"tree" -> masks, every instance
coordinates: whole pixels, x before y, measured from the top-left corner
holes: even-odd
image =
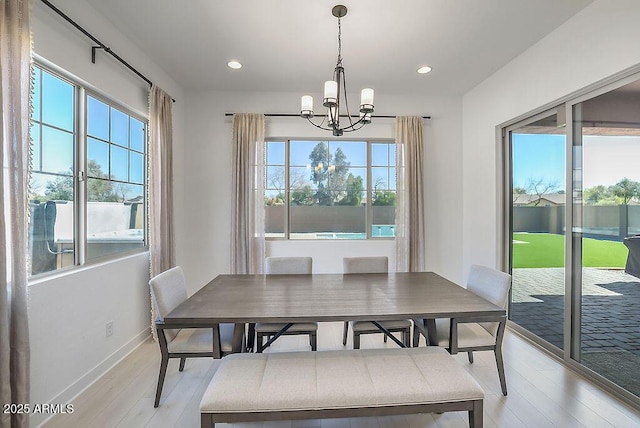
[[[543,195],[554,191],[559,187],[557,181],[546,181],[542,178],[535,179],[529,177],[526,188],[528,194],[532,195],[536,195],[537,197],[533,202],[533,206],[538,206],[540,203]]]
[[[384,190],[382,191],[376,191],[373,196],[373,201],[372,206],[396,206],[396,193],[392,191]]]
[[[610,189],[602,185],[598,185],[593,187],[585,189],[583,193],[584,199],[587,204],[592,205],[596,205],[600,204],[608,199],[612,196]]]
[[[304,187],[291,191],[290,196],[292,205],[298,205],[307,206],[314,205],[316,195],[314,191],[309,184]]]
[[[337,148],[334,156],[330,153],[328,147],[324,142],[319,142],[309,155],[311,170],[310,180],[317,185],[316,198],[316,202],[320,205],[334,205],[344,196],[349,172],[350,162],[348,162],[346,156],[340,147]]]
[[[612,186],[612,191],[613,195],[617,197],[622,199],[622,205],[628,205],[631,200],[640,196],[640,182],[634,181],[629,179],[625,177],[616,184]]]
[[[114,191],[112,182],[108,180],[108,174],[103,172],[100,165],[94,160],[89,160],[87,166],[87,173],[88,177],[87,184],[87,197],[88,201],[110,202],[117,202],[120,200],[118,195]],[[49,200],[60,200],[73,201],[73,176],[65,176],[63,177],[58,177],[53,181],[47,182],[44,196]]]
[[[339,205],[358,206],[361,204],[363,190],[364,192],[363,178],[359,176],[354,176],[353,174],[349,174],[348,178],[347,176],[346,191],[344,196],[338,203]]]

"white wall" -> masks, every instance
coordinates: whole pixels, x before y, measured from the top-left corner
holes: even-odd
[[[640,3],[636,0],[597,0],[465,95],[463,99],[463,150],[462,154],[463,198],[462,214],[463,224],[463,266],[465,274],[470,264],[477,263],[498,266],[500,245],[497,238],[499,230],[497,190],[499,186],[496,161],[499,146],[496,142],[496,126],[554,101],[640,63]]]
[[[148,291],[148,252],[101,264],[88,266],[38,280],[29,285],[29,302],[31,349],[31,402],[36,403],[69,403],[75,395],[95,380],[149,334],[150,313]],[[34,49],[37,56],[58,66],[112,98],[146,116],[148,112],[148,85],[104,52],[98,51],[96,64],[91,63],[91,41],[37,0],[33,5],[32,18]],[[185,98],[181,88],[141,51],[118,32],[86,2],[74,0],[58,0],[54,4],[66,13],[176,99],[174,106],[174,132],[176,187],[182,189],[184,113]],[[177,192],[175,204],[178,214],[176,235],[178,250],[185,245],[182,238],[183,213],[181,192]],[[107,339],[105,330],[107,321],[113,321],[113,335]],[[31,422],[34,426],[43,421],[42,415],[33,415]]]
[[[224,112],[290,113],[299,111],[300,93],[273,93],[188,92],[187,114],[188,122],[185,162],[190,168],[185,172],[186,238],[189,243],[182,261],[191,291],[195,291],[218,274],[230,272],[229,261],[231,208],[228,202],[231,197],[231,118],[224,118]],[[431,115],[432,119],[425,123],[425,168],[427,239],[427,267],[453,279],[457,279],[461,270],[461,220],[461,99],[457,97],[423,97],[376,94],[377,113],[384,115]],[[391,241],[371,242],[350,242],[270,241],[266,247],[269,255],[287,255],[306,254],[314,256],[314,272],[340,272],[342,256],[358,254],[387,255],[394,261],[394,247]],[[301,118],[268,118],[266,120],[266,135],[270,137],[331,138],[329,132],[317,130]],[[393,119],[379,119],[348,138],[394,138],[395,128]],[[321,95],[315,94],[316,101]]]

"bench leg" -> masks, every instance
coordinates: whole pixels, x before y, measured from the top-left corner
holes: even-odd
[[[354,331],[353,340],[353,349],[359,349],[360,347],[360,334],[355,332]]]
[[[343,346],[346,346],[348,333],[349,323],[349,321],[344,321],[343,332]]]
[[[310,345],[312,351],[316,351],[317,349],[317,337],[316,333],[311,333],[310,335],[309,333]]]
[[[473,353],[472,351],[468,351],[468,359],[470,364],[472,364],[474,362]]]
[[[215,424],[212,419],[212,415],[211,414],[201,413],[201,428],[215,428]]]
[[[473,409],[469,411],[469,428],[483,428],[483,400],[477,400],[473,402]]]
[[[185,363],[186,363],[186,359],[187,358],[183,357],[181,358],[180,359],[179,370],[181,373],[184,369]]]

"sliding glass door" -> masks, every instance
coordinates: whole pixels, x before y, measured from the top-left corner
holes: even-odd
[[[635,395],[640,397],[640,279],[624,271],[628,255],[625,239],[629,242],[631,236],[639,234],[640,212],[640,81],[636,81],[573,105],[574,187],[574,248],[573,255],[575,308],[574,312],[575,330],[573,341],[572,358]]]
[[[565,252],[565,163],[566,140],[563,116],[555,109],[515,125],[509,131],[511,158],[511,234],[510,255],[513,279],[510,318],[515,322],[556,347],[563,349],[564,334]]]
[[[505,244],[504,257],[513,277],[509,316],[513,326],[569,362],[579,363],[585,372],[612,386],[617,385],[620,394],[640,404],[640,75],[635,75],[567,101],[554,108],[504,127],[505,190],[506,224],[509,240]]]

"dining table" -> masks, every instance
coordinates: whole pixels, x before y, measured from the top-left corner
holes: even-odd
[[[475,320],[506,322],[506,310],[488,301],[434,272],[404,272],[398,273],[334,274],[220,274],[165,316],[163,322],[157,323],[157,327],[166,329],[185,328],[213,328],[214,357],[221,357],[218,325],[222,323],[235,323],[233,346],[233,353],[252,349],[243,345],[246,324],[267,322],[275,323],[322,322],[338,321],[417,319],[425,320],[429,337],[436,337],[434,320],[438,318],[452,318],[464,323],[464,319]],[[387,332],[397,343],[402,344]]]

